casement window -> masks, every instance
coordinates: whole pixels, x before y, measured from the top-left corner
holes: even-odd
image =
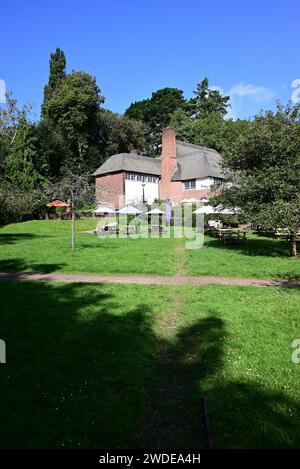
[[[213,183],[215,187],[222,187],[223,185],[223,179],[219,178],[214,178]]]
[[[189,190],[196,189],[196,181],[197,180],[194,179],[190,180],[184,181],[184,190]]]
[[[145,174],[137,173],[126,173],[125,176],[126,180],[136,181],[141,182],[145,182],[158,183],[159,179],[158,177],[149,176]]]

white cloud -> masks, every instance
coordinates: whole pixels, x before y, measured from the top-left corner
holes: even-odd
[[[258,86],[253,84],[242,82],[233,86],[232,86],[228,93],[231,98],[237,97],[240,98],[250,97],[257,103],[263,103],[268,101],[272,99],[275,93],[270,89],[262,86]]]
[[[236,119],[245,115],[245,114],[251,116],[257,111],[257,104],[265,103],[271,100],[274,96],[274,91],[266,87],[244,82],[241,82],[234,85],[227,91],[217,86],[212,86],[211,89],[219,90],[222,95],[230,95],[230,100],[231,108],[229,108],[227,113],[226,118]]]
[[[6,101],[6,88],[5,81],[1,79],[0,80],[0,103],[5,103]]]
[[[232,86],[228,91],[218,86],[212,86],[209,88],[217,90],[223,95],[230,96],[230,102],[231,108],[229,108],[225,118],[229,119],[230,118],[235,120],[246,116],[250,117],[260,110],[257,105],[271,101],[275,94],[274,91],[266,87],[244,82],[240,82]]]
[[[292,88],[297,88],[292,92],[291,99],[294,104],[295,103],[300,103],[300,79],[294,79],[291,84]]]

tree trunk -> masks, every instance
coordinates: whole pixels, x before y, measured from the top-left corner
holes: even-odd
[[[75,250],[75,212],[73,204],[72,203],[71,210],[71,217],[72,233],[72,237],[71,242],[72,250]]]
[[[296,256],[297,258],[297,247],[296,236],[296,232],[292,232],[290,236],[290,256],[295,258]]]

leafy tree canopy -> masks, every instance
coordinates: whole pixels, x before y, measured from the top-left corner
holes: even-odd
[[[56,129],[60,132],[65,143],[69,149],[68,153],[69,159],[64,163],[75,172],[81,172],[87,170],[87,161],[89,160],[92,149],[97,146],[98,124],[97,116],[101,105],[104,101],[104,97],[100,95],[100,90],[96,83],[95,78],[84,72],[73,72],[61,81],[51,97],[47,102],[44,109],[44,114],[51,127]]]
[[[201,82],[197,84],[197,88],[194,92],[195,96],[188,101],[187,105],[189,112],[193,119],[200,119],[208,117],[209,114],[213,113],[217,113],[224,117],[228,110],[230,97],[228,96],[222,96],[220,90],[213,88],[209,88],[209,81],[206,76]]]
[[[36,140],[35,129],[32,124],[28,124],[24,118],[20,123],[7,162],[7,176],[9,180],[24,190],[29,192],[32,191],[43,184],[44,178],[41,173],[46,170],[46,166],[42,160],[40,159],[36,149]]]
[[[257,115],[248,127],[246,132],[239,137],[235,151],[224,158],[225,168],[231,172],[231,185],[221,194],[221,199],[228,205],[242,207],[249,218],[259,226],[264,227],[288,228],[291,234],[290,239],[291,256],[296,256],[296,235],[300,225],[300,106],[289,104],[285,107],[279,104],[275,112],[269,111]]]
[[[160,149],[162,129],[170,124],[173,113],[185,107],[185,100],[183,96],[183,91],[176,88],[164,88],[152,93],[152,98],[133,103],[125,112],[125,116],[144,122],[148,128],[145,150],[150,156],[154,156],[160,153]]]
[[[66,75],[66,60],[64,52],[61,49],[57,48],[55,52],[50,54],[50,59],[49,63],[50,71],[48,84],[44,88],[44,100],[42,106],[42,115],[44,114],[47,103],[52,97],[52,95]]]

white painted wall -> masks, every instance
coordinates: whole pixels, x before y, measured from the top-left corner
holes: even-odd
[[[214,181],[215,180],[211,177],[206,177],[208,178],[202,178],[196,179],[196,190],[204,189],[208,189],[209,188],[213,185]]]
[[[134,181],[125,179],[125,200],[126,204],[141,203],[143,198],[143,190],[141,181]],[[145,201],[151,205],[154,201],[154,200],[159,198],[159,194],[158,183],[149,182],[145,182],[144,192],[145,196]]]

